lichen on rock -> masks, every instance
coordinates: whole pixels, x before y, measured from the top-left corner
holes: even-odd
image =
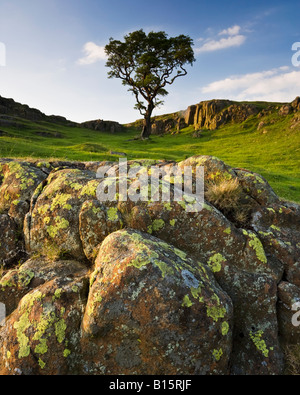
[[[298,204],[281,201],[264,178],[257,174],[229,166],[217,158],[209,156],[195,156],[178,163],[181,170],[186,166],[205,166],[204,184],[205,198],[200,211],[189,212],[190,199],[174,201],[174,177],[170,179],[170,201],[150,199],[137,201],[120,199],[119,163],[51,161],[47,162],[0,159],[0,302],[6,306],[7,318],[0,330],[0,374],[43,374],[281,374],[285,368],[284,348],[300,342],[299,327],[292,325],[295,305],[300,299],[300,208]],[[225,207],[208,198],[207,187],[229,181],[236,185],[238,208]],[[96,190],[104,180],[97,178],[97,168],[111,165],[106,181],[116,184],[115,201],[99,201]],[[141,174],[149,176],[148,193],[154,165],[160,170],[167,169],[175,163],[163,161],[128,161],[127,170],[148,165]],[[127,179],[128,186],[136,189],[137,174],[133,179]],[[161,181],[159,187],[167,187]]]

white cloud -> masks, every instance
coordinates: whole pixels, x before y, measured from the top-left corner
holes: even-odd
[[[218,34],[220,35],[226,35],[233,36],[238,35],[241,29],[242,28],[238,25],[233,25],[235,26],[230,27],[227,29],[225,29]]]
[[[244,35],[237,35],[235,36],[230,36],[227,38],[223,38],[217,41],[215,40],[209,40],[203,44],[200,48],[196,48],[195,51],[196,53],[209,52],[215,51],[228,48],[231,47],[236,47],[240,46],[245,42],[246,38]]]
[[[76,62],[80,65],[87,65],[95,63],[98,61],[107,59],[107,57],[103,46],[99,46],[96,44],[92,42],[88,42],[84,45],[83,50],[84,54],[85,52],[85,56]]]
[[[228,36],[218,39],[209,38],[205,40],[201,39],[196,40],[199,41],[204,41],[202,46],[195,49],[195,53],[211,52],[220,50],[232,47],[238,47],[242,45],[246,40],[246,36],[239,34],[241,29],[240,25],[235,25],[226,29],[225,29],[218,33],[218,36]]]
[[[274,101],[283,102],[292,100],[299,95],[300,87],[300,71],[292,70],[287,66],[277,68],[256,73],[252,73],[236,76],[232,76],[225,79],[213,82],[205,86],[201,89],[202,93],[213,95],[215,97],[225,97],[234,100],[251,100]]]

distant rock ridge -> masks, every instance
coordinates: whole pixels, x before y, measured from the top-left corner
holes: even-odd
[[[237,123],[245,121],[249,116],[257,114],[259,110],[257,108],[254,104],[246,103],[238,103],[228,100],[211,100],[207,101],[203,101],[198,104],[188,107],[184,114],[184,120],[187,125],[194,125],[196,129],[204,128],[207,129],[214,130],[221,126],[231,121]]]
[[[0,126],[7,126],[22,127],[20,120],[25,119],[34,122],[46,121],[47,122],[69,126],[74,126],[88,128],[97,131],[102,131],[114,133],[123,130],[123,127],[118,122],[101,120],[101,119],[89,121],[81,123],[73,122],[62,116],[54,115],[47,115],[39,110],[17,102],[10,98],[5,98],[0,96]]]
[[[293,113],[299,112],[300,108],[300,98],[296,97],[291,103],[267,103],[266,107],[262,109],[259,102],[239,102],[222,99],[217,99],[202,101],[197,104],[191,105],[185,110],[169,114],[154,117],[152,125],[152,134],[161,134],[173,132],[177,132],[182,129],[188,126],[193,126],[196,131],[202,129],[215,130],[228,123],[242,123],[250,117],[256,115],[260,118],[273,112],[277,112],[280,116],[286,116]],[[142,121],[140,120],[130,125],[142,126]]]
[[[99,131],[115,133],[120,132],[124,130],[123,126],[117,122],[113,121],[107,121],[99,119],[97,120],[93,120],[84,122],[79,125],[92,130]]]
[[[76,123],[68,120],[64,117],[56,115],[52,115],[48,116],[39,110],[34,108],[32,108],[27,105],[16,102],[10,98],[5,98],[0,96],[0,123],[6,123],[13,122],[15,118],[21,118],[35,122],[40,121],[47,121],[55,123],[59,123],[76,125]]]

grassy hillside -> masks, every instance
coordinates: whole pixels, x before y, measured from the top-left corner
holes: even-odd
[[[125,152],[127,159],[138,159],[142,158],[180,160],[193,155],[213,155],[223,160],[231,166],[240,167],[259,173],[266,177],[277,194],[285,199],[300,202],[300,125],[291,128],[294,115],[280,116],[277,112],[262,117],[265,124],[259,131],[258,126],[262,119],[255,116],[249,118],[241,124],[228,124],[215,131],[205,130],[201,132],[201,137],[194,137],[194,128],[190,126],[173,135],[153,136],[148,140],[143,141],[134,139],[140,132],[132,126],[125,128],[125,131],[114,134],[95,131],[78,127],[60,125],[47,122],[35,122],[19,119],[20,125],[16,126],[1,126],[0,135],[0,157],[21,158],[37,158],[49,160],[51,158],[88,161],[93,160],[118,160],[118,155],[112,155],[110,151]]]

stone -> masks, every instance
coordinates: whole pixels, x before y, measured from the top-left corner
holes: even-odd
[[[7,318],[6,323],[0,331],[0,348],[0,375],[13,375],[17,374],[28,375],[62,375],[71,372],[81,371],[78,365],[80,359],[80,326],[85,305],[88,286],[88,282],[85,269],[77,263],[61,262],[50,266],[50,270],[41,265],[41,270],[45,272],[39,276],[37,265],[28,265],[31,270],[26,272],[24,268],[16,276],[24,287],[37,279],[36,287],[24,295],[14,310]]]
[[[124,131],[122,125],[117,122],[111,121],[106,121],[99,119],[97,120],[88,121],[81,123],[82,127],[102,132],[109,132],[113,134],[116,133]]]
[[[282,106],[279,110],[279,115],[284,116],[285,116],[289,115],[292,111],[292,106],[290,104],[286,104]]]
[[[102,244],[95,263],[95,270],[91,277],[91,288],[83,321],[83,350],[93,355],[88,368],[98,373],[113,374],[153,374],[228,374],[231,346],[232,306],[230,299],[217,284],[207,267],[189,258],[184,252],[152,236],[131,230],[123,230],[110,234]]]
[[[259,374],[263,375],[280,374],[284,371],[283,349],[298,342],[298,328],[290,324],[297,311],[292,308],[299,298],[300,258],[300,208],[298,204],[281,201],[264,178],[245,169],[233,168],[216,157],[199,155],[179,162],[179,168],[204,166],[204,200],[200,211],[188,211],[192,203],[188,194],[179,202],[174,200],[175,177],[170,179],[170,200],[118,201],[120,183],[117,162],[22,161],[2,159],[0,170],[0,274],[0,303],[6,306],[7,318],[0,332],[0,370],[1,374],[145,374]],[[247,210],[247,216],[242,225],[229,209],[208,198],[208,187],[234,181],[239,187],[238,208]],[[127,186],[138,194],[138,175],[151,175],[154,170],[169,170],[176,162],[142,160],[127,162],[127,170],[132,172]],[[106,183],[116,181],[115,201],[98,201],[97,192],[105,180],[96,176],[97,168],[109,165]],[[162,175],[157,187],[166,187],[167,176]]]

